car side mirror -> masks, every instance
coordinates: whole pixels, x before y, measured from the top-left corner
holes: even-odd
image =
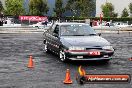
[[[59,37],[59,35],[55,33],[53,33],[53,36],[58,37]]]

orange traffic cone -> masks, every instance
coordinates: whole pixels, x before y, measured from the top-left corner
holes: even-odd
[[[34,67],[34,63],[31,55],[30,54],[29,63],[28,61],[28,66],[26,67],[30,68],[33,68]]]
[[[70,70],[68,68],[66,71],[66,76],[64,81],[62,82],[65,84],[72,84],[72,81],[70,77]]]

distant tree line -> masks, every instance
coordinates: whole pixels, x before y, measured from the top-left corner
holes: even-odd
[[[5,10],[3,7],[1,1],[0,4],[0,10],[2,13],[3,11],[5,15],[11,15],[15,16],[24,15],[46,15],[49,10],[49,7],[47,3],[47,0],[29,0],[29,11],[27,14],[25,9],[24,6],[24,0],[6,0],[5,3]],[[94,10],[95,12],[96,7],[95,9],[95,2],[92,0],[68,0],[67,4],[65,5],[62,0],[55,0],[55,8],[53,8],[54,13],[53,14],[52,16],[55,16],[60,18],[66,11],[71,11],[69,12],[73,13],[74,16],[78,16],[79,18],[79,16],[84,17],[93,16],[91,15]]]
[[[118,15],[118,13],[115,13],[114,10],[114,5],[113,7],[112,3],[106,2],[106,3],[101,6],[101,7],[103,14],[104,17],[117,17]],[[128,17],[130,12],[130,17],[132,14],[132,1],[128,6],[129,9],[128,9],[125,7],[122,12],[121,17]]]
[[[24,0],[5,0],[5,8],[3,8],[3,6],[0,0],[0,13],[2,14],[15,16],[24,15],[40,15],[38,16],[46,15],[49,10],[49,7],[47,3],[47,0],[29,0],[29,11],[27,14],[25,9],[24,6]],[[96,2],[95,4],[94,0],[68,0],[66,5],[64,4],[62,0],[55,0],[55,8],[53,8],[54,13],[53,14],[52,16],[57,17],[59,18],[63,16],[63,12],[64,13],[68,11],[72,13],[74,17],[92,17],[93,10],[94,12],[96,8]],[[114,12],[114,6],[112,5],[113,4],[108,2],[106,3],[101,6],[102,12],[104,17],[117,17],[118,15],[118,13]],[[121,17],[128,17],[130,13],[130,16],[132,16],[132,2],[128,5],[129,9],[124,8],[122,12]]]

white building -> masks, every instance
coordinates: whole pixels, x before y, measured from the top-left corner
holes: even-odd
[[[119,18],[120,17],[122,13],[122,11],[125,7],[126,8],[128,9],[128,5],[132,2],[132,0],[96,0],[96,16],[99,17],[101,12],[102,12],[101,7],[101,5],[107,3],[105,2],[109,2],[113,4],[115,9],[115,12],[118,13]]]

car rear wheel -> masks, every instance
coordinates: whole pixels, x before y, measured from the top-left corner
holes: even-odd
[[[62,62],[66,62],[67,61],[66,56],[64,50],[60,49],[59,56],[59,57]]]

